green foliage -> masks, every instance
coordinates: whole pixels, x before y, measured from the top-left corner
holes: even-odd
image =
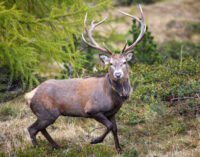
[[[95,64],[96,59],[94,58],[95,54],[98,55],[98,53],[95,49],[88,47],[90,46],[85,46],[85,49],[81,52],[85,57],[86,58],[86,62],[83,63],[83,68],[84,66],[85,72],[83,73],[88,73],[86,74],[90,75],[94,74],[93,68],[95,67],[96,63]]]
[[[10,72],[8,68],[4,67],[0,67],[0,77],[1,75],[0,80],[0,102],[3,102],[8,101],[24,93],[26,91],[22,88],[21,88],[23,85],[20,79],[15,78],[11,83],[10,78]],[[40,77],[42,76],[35,75],[35,76],[39,82],[42,82],[47,79],[44,77]],[[34,87],[37,84],[33,84]]]
[[[159,45],[158,51],[165,57],[170,58],[176,59],[180,59],[182,57],[188,57],[190,56],[195,57],[199,57],[200,55],[200,43],[195,43],[191,41],[185,41],[181,42],[174,40],[168,40],[170,41],[166,41]]]
[[[83,157],[87,156],[100,157],[114,156],[116,153],[112,147],[112,151],[110,147],[109,147],[105,145],[84,145],[80,147],[81,146],[75,145],[72,149],[68,150],[66,149],[60,150],[53,150],[49,147],[47,146],[49,145],[47,141],[42,141],[40,139],[40,143],[42,142],[43,146],[41,145],[34,147],[30,145],[26,145],[24,148],[22,147],[18,149],[17,149],[13,152],[5,155],[17,156],[21,156],[36,157],[34,156],[43,157],[43,156],[54,157],[66,156],[75,157]],[[45,144],[45,148],[44,146]],[[0,153],[1,155],[1,151]]]
[[[137,124],[145,121],[145,118],[140,116],[139,115],[137,112],[131,112],[129,116],[130,116],[127,122],[129,124]]]
[[[15,80],[20,80],[25,85],[32,87],[33,83],[39,83],[34,74],[44,72],[48,73],[54,70],[48,67],[53,63],[58,62],[60,63],[65,62],[70,62],[74,71],[74,75],[77,75],[76,70],[82,68],[82,61],[85,57],[80,52],[78,48],[75,48],[74,41],[74,36],[79,36],[83,29],[83,22],[85,13],[88,11],[89,19],[97,13],[98,11],[106,8],[108,1],[103,1],[99,0],[94,3],[86,2],[82,0],[70,1],[59,0],[53,1],[25,0],[17,1],[10,0],[5,2],[0,2],[0,30],[2,35],[0,41],[0,67],[5,67],[9,70],[10,74],[9,78],[11,83]]]
[[[10,91],[0,92],[0,102],[5,102],[15,98],[20,95],[24,93],[24,90],[20,88],[21,89],[12,90]]]
[[[145,118],[142,112],[143,112],[143,108],[142,110],[140,106],[136,106],[132,104],[133,102],[133,97],[131,96],[126,105],[123,106],[118,113],[118,119],[122,119],[124,120],[126,124],[133,125],[145,122],[146,119]],[[127,111],[131,111],[132,112],[127,112]]]
[[[76,149],[78,148],[77,147],[73,149],[72,150],[71,152],[66,155],[70,156],[79,157],[86,156],[90,154],[91,156],[98,157],[102,157],[113,156],[115,153],[114,149],[111,148],[107,146],[103,145],[88,145],[86,146],[85,146],[81,148]]]
[[[44,147],[36,147],[36,148],[32,146],[28,146],[23,149],[21,148],[15,151],[17,152],[13,153],[12,154],[12,155],[23,156],[28,156],[33,157],[38,156],[38,155],[42,157],[43,156],[47,156],[47,153]]]
[[[139,152],[135,149],[134,148],[128,151],[126,151],[123,153],[123,157],[138,157],[139,156]]]
[[[173,122],[168,125],[169,126],[164,126],[163,131],[164,135],[165,134],[173,133],[173,135],[179,134],[184,131],[185,131],[186,125],[186,123],[181,122],[177,121],[173,121]]]
[[[138,90],[134,91],[140,95],[138,95],[141,100],[145,102],[151,97],[154,99],[159,100],[159,98],[162,100],[166,101],[170,99],[171,97],[175,97],[194,96],[194,94],[199,92],[200,87],[199,86],[199,79],[198,74],[200,71],[200,65],[198,59],[196,59],[188,58],[178,62],[176,61],[170,60],[165,63],[166,64],[160,65],[156,64],[152,66],[141,65],[135,65],[132,69],[133,73],[131,73],[131,77],[134,78],[135,82],[141,83],[143,83],[138,85],[139,88],[135,88]]]
[[[134,55],[136,60],[142,63],[153,64],[155,62],[160,62],[161,60],[161,56],[158,52],[157,49],[157,45],[153,39],[155,38],[150,34],[152,33],[148,30],[148,26],[147,29],[143,38],[136,46],[134,50]],[[140,31],[140,25],[136,23],[136,20],[133,20],[133,22],[131,30],[130,29],[129,33],[132,37],[132,40],[128,40],[128,45],[130,45],[136,40],[139,35]]]
[[[2,121],[8,120],[12,117],[16,117],[17,115],[16,111],[13,107],[9,106],[4,106],[0,108],[0,120],[4,120]]]
[[[196,99],[194,99],[199,92],[200,86],[200,79],[199,75],[200,71],[200,64],[198,59],[190,58],[186,58],[178,61],[176,60],[167,60],[164,64],[160,64],[148,65],[138,63],[131,67],[130,72],[130,79],[133,86],[133,92],[131,96],[126,105],[122,108],[118,114],[119,119],[124,119],[125,122],[129,124],[137,124],[146,121],[151,115],[151,118],[157,115],[164,115],[166,108],[165,104],[176,105],[176,102],[181,103],[181,99],[179,102],[178,100],[174,101],[173,98],[195,97],[188,101],[184,101],[184,105],[180,108],[178,112],[181,113],[185,112],[186,109],[188,113],[195,114],[197,109],[198,104]],[[126,112],[130,110],[132,112]]]

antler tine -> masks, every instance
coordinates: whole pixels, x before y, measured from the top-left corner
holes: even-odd
[[[129,14],[122,11],[118,11],[125,15],[135,19],[135,20],[139,22],[141,26],[140,31],[140,33],[138,37],[135,42],[122,52],[126,53],[135,47],[137,44],[142,38],[143,37],[146,30],[146,25],[144,23],[144,16],[143,11],[141,5],[139,5],[141,17],[141,20],[135,16]]]
[[[139,22],[140,22],[139,18],[133,15],[131,15],[127,13],[120,10],[118,10],[119,12],[127,16],[131,17],[135,19]]]
[[[127,40],[125,44],[125,45],[121,53],[123,54],[126,48],[128,43],[127,44]]]
[[[91,26],[89,30],[88,31],[87,22],[87,13],[86,13],[84,21],[84,24],[86,33],[92,44],[89,43],[89,41],[88,43],[84,37],[83,33],[82,35],[82,38],[84,42],[84,43],[93,48],[97,49],[101,51],[109,54],[112,55],[112,52],[108,49],[106,47],[104,48],[100,47],[97,42],[96,42],[92,36],[92,31],[99,25],[104,22],[107,18],[106,16],[102,21],[97,22],[99,23],[94,23],[94,19],[91,23]]]

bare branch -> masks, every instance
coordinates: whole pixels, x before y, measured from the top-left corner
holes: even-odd
[[[193,96],[195,97],[179,97],[170,99],[170,101],[171,103],[175,101],[180,101],[190,99],[200,99],[198,96]]]

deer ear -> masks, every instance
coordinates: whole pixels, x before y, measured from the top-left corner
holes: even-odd
[[[127,54],[126,55],[125,57],[127,62],[131,60],[133,56],[133,53],[131,52]]]
[[[100,54],[99,53],[99,57],[104,64],[109,64],[110,62],[110,57],[106,55]]]

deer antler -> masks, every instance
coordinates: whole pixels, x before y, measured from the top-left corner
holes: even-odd
[[[128,47],[126,49],[126,45],[124,48],[122,52],[122,53],[126,53],[128,52],[136,46],[137,44],[142,38],[143,37],[146,30],[146,25],[144,23],[144,17],[141,5],[139,5],[141,16],[141,20],[137,17],[124,12],[119,10],[120,13],[121,11],[121,13],[134,19],[139,22],[141,26],[140,31],[140,33],[138,37],[134,43]]]
[[[112,55],[112,53],[109,49],[104,46],[104,48],[100,47],[97,42],[93,39],[92,34],[92,32],[95,28],[96,27],[102,23],[107,19],[107,17],[105,18],[101,21],[97,23],[94,23],[94,19],[91,23],[91,27],[88,31],[87,24],[87,14],[86,12],[84,23],[86,33],[92,44],[89,43],[89,41],[88,43],[84,37],[83,33],[82,36],[82,38],[84,42],[84,43],[93,48],[97,49],[101,51],[110,54],[108,55]]]

